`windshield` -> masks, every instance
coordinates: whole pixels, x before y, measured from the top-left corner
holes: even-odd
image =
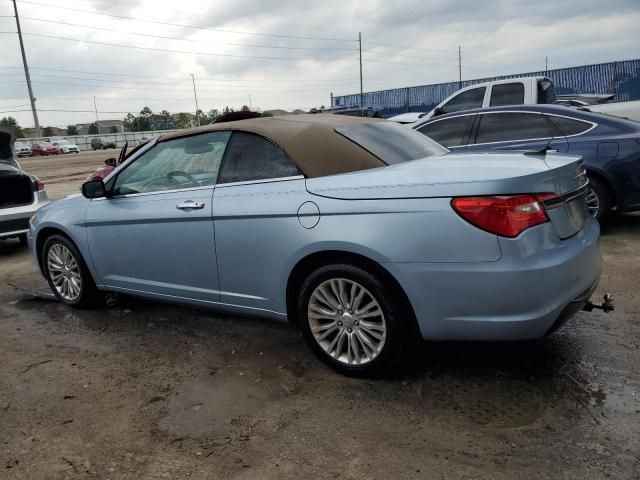
[[[347,125],[335,128],[337,132],[371,153],[389,165],[426,157],[443,155],[449,152],[449,150],[420,133],[394,122],[376,122]]]

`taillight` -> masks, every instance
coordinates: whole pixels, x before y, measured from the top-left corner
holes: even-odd
[[[34,187],[35,191],[40,191],[44,190],[45,186],[44,182],[38,179],[37,179],[32,183],[34,183]]]
[[[540,202],[556,196],[555,194],[540,194],[505,196],[492,196],[462,197],[454,198],[451,203],[455,211],[468,222],[482,229],[494,234],[512,238],[517,236],[526,229],[550,221]]]

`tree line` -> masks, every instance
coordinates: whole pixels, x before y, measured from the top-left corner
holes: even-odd
[[[201,125],[210,124],[220,116],[235,111],[233,107],[226,106],[223,110],[212,109],[207,112],[198,109],[197,116],[189,113],[172,114],[165,109],[159,113],[155,113],[146,105],[137,115],[130,113],[123,118],[123,124],[125,132],[134,132],[158,130],[168,130],[189,128],[198,124],[197,117]],[[22,128],[14,117],[8,116],[0,119],[0,127],[12,131],[17,138],[35,137],[35,128]],[[66,135],[78,135],[77,125],[67,125],[66,130]],[[53,126],[47,126],[42,129],[41,135],[45,137],[53,136]],[[94,121],[88,128],[88,134],[99,134],[98,125]],[[109,133],[117,133],[117,127],[112,126]],[[239,110],[250,111],[249,106],[245,105]],[[270,112],[263,112],[262,116],[271,116]]]

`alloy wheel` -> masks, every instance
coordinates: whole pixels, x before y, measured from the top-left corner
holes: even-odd
[[[364,286],[352,280],[341,278],[334,278],[319,284],[311,294],[307,310],[308,320],[312,335],[320,347],[335,360],[346,365],[362,365],[371,362],[381,353],[387,338],[387,327],[384,314],[378,301]]]
[[[82,279],[78,263],[69,249],[65,246],[59,243],[55,243],[50,248],[47,254],[47,264],[49,276],[58,294],[67,301],[72,302],[76,301],[80,296],[82,289]]]
[[[594,189],[590,188],[587,193],[586,198],[587,207],[592,217],[597,218],[600,210],[600,200],[597,193]]]

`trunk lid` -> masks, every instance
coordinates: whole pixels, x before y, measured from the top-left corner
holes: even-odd
[[[586,173],[581,157],[568,155],[507,153],[488,152],[468,154],[451,154],[405,162],[381,168],[345,174],[307,179],[307,188],[310,193],[331,198],[348,200],[367,199],[392,199],[503,195],[542,193],[555,193],[563,200],[547,206],[548,215],[561,238],[567,238],[581,230],[589,216],[585,200]]]

